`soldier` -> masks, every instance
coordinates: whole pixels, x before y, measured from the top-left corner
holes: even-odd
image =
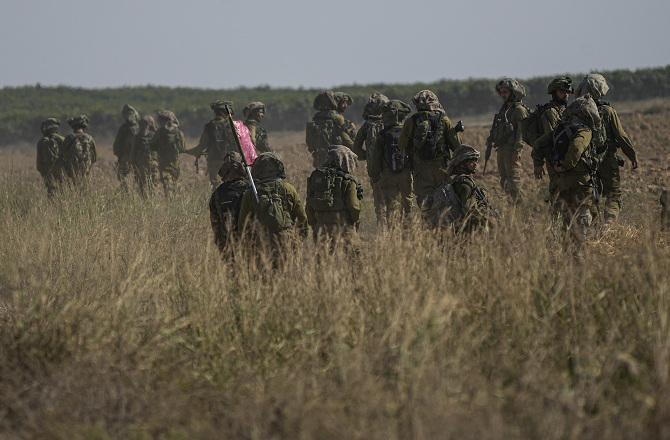
[[[205,125],[200,138],[199,144],[195,147],[186,151],[186,153],[196,156],[207,155],[207,170],[210,183],[212,190],[216,189],[219,183],[218,171],[223,163],[223,159],[226,153],[237,150],[233,133],[228,119],[227,108],[232,108],[232,102],[228,101],[218,100],[209,105],[214,113],[214,118]]]
[[[373,156],[373,151],[378,135],[381,131],[383,126],[382,119],[382,111],[384,106],[389,100],[387,97],[379,93],[373,93],[370,97],[368,102],[365,106],[363,112],[363,117],[364,123],[358,131],[354,140],[352,151],[357,155],[360,160],[367,160],[368,155]],[[367,168],[370,179],[372,188],[376,217],[378,224],[383,224],[384,214],[382,211],[383,205],[380,191],[377,184],[373,180],[370,163]]]
[[[405,218],[410,214],[413,201],[412,188],[412,174],[406,152],[401,147],[400,137],[406,117],[411,113],[411,106],[399,100],[392,100],[384,106],[382,115],[383,121],[383,128],[376,140],[372,153],[368,158],[368,170],[373,184],[373,188],[377,188],[382,222],[388,225],[394,216],[400,214]]]
[[[522,196],[520,180],[521,180],[521,152],[524,146],[522,122],[528,115],[528,109],[523,105],[522,100],[526,93],[525,89],[517,80],[506,78],[496,84],[496,90],[503,101],[502,107],[495,116],[487,143],[486,160],[490,157],[491,149],[495,147],[497,154],[497,162],[501,185],[504,191],[509,194],[514,202],[518,202]]]
[[[122,190],[128,191],[128,176],[131,170],[131,152],[134,140],[139,130],[139,113],[132,107],[127,104],[122,108],[122,115],[124,122],[119,129],[113,143],[113,152],[117,159],[117,176],[120,182]]]
[[[578,87],[577,91],[578,97],[588,93],[595,101],[602,120],[605,139],[606,152],[598,168],[598,176],[602,184],[605,203],[603,215],[606,223],[617,219],[621,209],[621,180],[619,168],[624,165],[624,160],[617,154],[619,147],[630,161],[633,169],[637,169],[638,165],[636,154],[632,142],[624,130],[617,112],[609,103],[603,100],[609,89],[606,79],[601,74],[590,74],[585,77]]]
[[[71,182],[76,186],[86,183],[90,174],[92,166],[97,160],[96,144],[94,138],[86,132],[89,122],[87,115],[82,115],[68,119],[68,123],[74,131],[66,137],[64,141],[62,155],[66,173]]]
[[[159,175],[166,196],[172,196],[176,190],[176,186],[180,173],[178,159],[178,155],[185,152],[185,142],[183,133],[179,127],[179,122],[175,114],[170,111],[163,110],[158,112],[158,129],[151,142],[151,150],[157,153]]]
[[[278,156],[274,153],[262,153],[254,162],[252,170],[258,193],[259,201],[257,202],[253,193],[250,189],[243,195],[239,215],[239,224],[243,227],[250,227],[255,223],[260,229],[256,231],[268,236],[272,246],[276,247],[280,245],[283,239],[291,235],[296,229],[306,236],[308,229],[308,224],[304,206],[294,186],[287,182],[284,165]]]
[[[448,227],[452,228],[457,232],[471,232],[477,229],[488,226],[498,215],[489,203],[484,190],[477,185],[473,177],[477,170],[480,153],[474,147],[467,145],[461,145],[455,150],[453,159],[449,163],[446,170],[447,178],[444,184],[434,191],[424,205],[424,216],[433,228],[443,228]]]
[[[540,130],[538,134],[540,136],[544,135],[553,131],[560,121],[563,113],[566,109],[569,96],[573,93],[572,84],[572,79],[568,77],[560,77],[552,80],[548,86],[548,93],[552,97],[551,101],[539,108],[539,120]],[[546,164],[546,171],[549,181],[549,196],[548,201],[554,209],[557,194],[556,181],[556,174],[552,167],[548,164],[548,158],[541,157],[533,147],[534,176],[538,179],[543,179]]]
[[[241,202],[243,196],[250,186],[244,170],[242,156],[236,152],[229,152],[224,156],[222,166],[219,172],[221,183],[218,187],[212,194],[209,204],[210,214],[210,219],[216,245],[222,253],[224,253],[230,237],[239,231],[238,224]]]
[[[582,243],[586,237],[587,231],[592,221],[591,209],[593,202],[595,164],[593,136],[594,132],[600,129],[601,119],[595,101],[588,95],[584,95],[569,105],[564,114],[562,120],[552,133],[543,136],[536,142],[536,148],[546,150],[541,154],[549,158],[549,162],[556,172],[557,200],[565,223],[578,243]]]
[[[316,96],[313,106],[317,112],[314,116],[311,122],[308,122],[306,128],[306,145],[313,158],[313,165],[315,169],[320,166],[327,160],[327,152],[331,145],[343,145],[349,148],[353,147],[353,141],[350,135],[346,133],[345,126],[346,122],[344,118],[337,110],[338,106],[334,95],[332,91],[324,91]]]
[[[352,175],[356,166],[357,155],[348,148],[343,146],[332,146],[328,153],[328,159],[325,165],[314,170],[308,179],[306,211],[308,222],[312,228],[315,240],[320,236],[331,238],[341,234],[349,240],[358,227],[363,192],[363,188]]]
[[[419,206],[439,186],[444,182],[445,176],[444,169],[454,150],[461,145],[461,139],[459,133],[462,129],[462,124],[453,125],[439,101],[437,95],[429,90],[422,90],[412,98],[417,111],[405,121],[400,136],[400,150],[406,152],[414,178],[414,190]]]
[[[245,124],[249,130],[252,141],[258,153],[269,152],[271,151],[268,140],[267,130],[259,123],[265,118],[266,107],[264,103],[260,102],[251,102],[244,108],[243,113],[245,120]]]
[[[155,121],[152,116],[147,115],[141,118],[139,124],[139,128],[134,140],[130,156],[136,182],[139,188],[140,193],[144,198],[153,192],[159,180],[158,162],[157,153],[150,148],[157,129]]]
[[[41,129],[43,136],[37,144],[36,166],[43,179],[49,197],[53,196],[63,181],[63,165],[61,159],[61,151],[63,146],[64,140],[63,136],[58,132],[60,123],[56,118],[49,118],[42,122]]]
[[[337,104],[337,112],[344,118],[345,122],[344,129],[345,131],[351,139],[354,139],[357,133],[357,128],[355,123],[344,116],[345,111],[353,104],[353,99],[350,95],[343,92],[334,92],[334,96]]]

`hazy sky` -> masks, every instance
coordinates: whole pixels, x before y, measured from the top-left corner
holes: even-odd
[[[275,86],[328,86],[355,83],[430,81],[442,78],[520,76],[587,71],[593,69],[632,68],[670,64],[670,0],[513,0],[495,1],[473,0],[384,0],[261,0],[243,1],[215,0],[0,0],[0,86],[31,84],[61,84],[91,87],[152,84],[219,88],[267,84]]]

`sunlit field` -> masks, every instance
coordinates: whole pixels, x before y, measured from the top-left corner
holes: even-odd
[[[362,219],[360,254],[299,240],[275,267],[253,243],[240,243],[235,260],[222,261],[212,239],[207,206],[209,186],[204,175],[196,175],[192,157],[183,157],[180,187],[174,200],[159,195],[149,200],[119,191],[109,142],[100,139],[101,154],[88,190],[67,191],[50,201],[34,166],[34,148],[8,148],[0,151],[0,438],[84,439],[299,438],[341,439],[504,438],[670,438],[670,251],[667,235],[659,230],[659,194],[670,172],[670,104],[661,101],[631,109],[622,119],[639,152],[640,170],[623,169],[624,210],[619,222],[606,229],[596,227],[583,249],[575,249],[548,217],[542,185],[533,179],[529,151],[524,152],[526,201],[516,209],[507,204],[497,186],[495,158],[481,180],[503,216],[496,228],[467,238],[427,231],[418,221],[406,228],[377,229],[369,190]],[[271,133],[271,142],[287,164],[288,179],[304,194],[310,164],[301,133]],[[486,127],[467,129],[464,140],[483,149]],[[363,163],[356,174],[370,188]]]

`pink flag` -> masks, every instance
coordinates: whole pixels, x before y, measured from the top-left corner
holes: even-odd
[[[248,165],[252,165],[255,161],[258,155],[255,147],[251,138],[249,130],[245,124],[241,121],[234,121],[235,130],[241,145],[245,160]]]

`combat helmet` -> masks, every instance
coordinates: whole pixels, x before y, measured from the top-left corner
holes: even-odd
[[[87,128],[89,124],[89,119],[86,114],[81,114],[81,115],[74,117],[68,119],[67,121],[71,128],[74,130]]]
[[[222,160],[222,164],[218,172],[219,177],[224,181],[228,181],[245,177],[245,173],[243,165],[243,159],[239,152],[233,151],[226,153]]]
[[[246,118],[250,117],[254,112],[262,110],[265,111],[266,107],[264,103],[259,101],[253,101],[255,102],[250,102],[243,110],[243,116]]]
[[[254,162],[253,167],[253,174],[256,179],[260,181],[286,178],[285,169],[284,165],[277,153],[269,152],[260,154]]]
[[[588,94],[594,99],[597,100],[603,98],[608,92],[610,88],[604,76],[600,74],[593,73],[585,76],[577,88],[577,95],[580,96]]]
[[[497,83],[495,88],[498,93],[503,89],[508,89],[511,93],[511,99],[517,102],[522,100],[526,95],[526,90],[524,86],[518,81],[514,79],[510,78],[504,78]]]
[[[573,86],[572,87],[573,82],[571,78],[567,76],[562,77],[554,78],[549,84],[547,88],[547,93],[552,94],[560,90],[569,93],[574,93]]]
[[[48,118],[41,123],[41,131],[44,135],[48,135],[58,131],[58,130],[60,126],[60,122],[58,119],[54,118]]]
[[[388,126],[399,125],[403,123],[406,118],[411,112],[411,107],[403,101],[399,100],[391,100],[385,105],[383,110],[382,117],[384,125]]]
[[[593,130],[597,130],[600,129],[602,120],[595,102],[589,94],[584,95],[579,97],[572,102],[567,108],[565,112],[565,118],[575,118],[586,125]]]
[[[461,144],[454,152],[454,156],[449,162],[447,166],[447,174],[451,175],[459,166],[468,161],[478,161],[480,157],[480,154],[478,150],[472,146],[465,144]]]

